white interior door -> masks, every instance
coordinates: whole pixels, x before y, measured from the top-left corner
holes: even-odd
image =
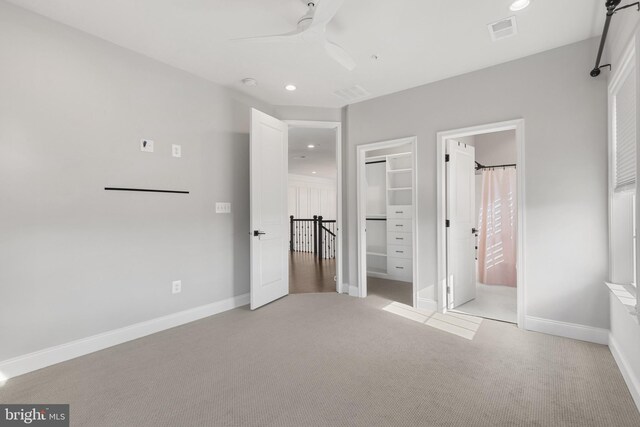
[[[288,198],[287,185],[288,163],[288,126],[283,122],[252,108],[251,113],[250,153],[250,191],[251,263],[250,308],[255,309],[288,294],[289,289],[288,266]]]
[[[446,174],[447,184],[446,205],[448,225],[447,230],[447,294],[448,308],[454,308],[471,300],[476,297],[476,278],[475,239],[474,228],[476,223],[475,212],[475,152],[474,147],[452,140],[448,140],[446,150],[448,158],[446,165]]]

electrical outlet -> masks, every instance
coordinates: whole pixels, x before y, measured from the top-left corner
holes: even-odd
[[[176,281],[173,281],[172,284],[172,294],[176,294],[181,292],[181,285],[182,285],[180,280]]]
[[[154,140],[142,139],[140,142],[140,150],[143,152],[154,152]]]
[[[227,202],[217,202],[216,205],[216,213],[231,213],[231,203]]]
[[[181,145],[173,144],[172,147],[172,156],[178,158],[182,157],[181,156]]]

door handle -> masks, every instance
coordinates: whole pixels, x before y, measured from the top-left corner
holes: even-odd
[[[254,230],[253,232],[253,236],[258,237],[261,235],[265,235],[266,233],[262,231],[258,230]]]

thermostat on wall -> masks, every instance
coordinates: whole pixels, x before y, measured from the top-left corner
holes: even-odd
[[[140,148],[142,152],[154,152],[154,140],[142,139],[140,142]]]

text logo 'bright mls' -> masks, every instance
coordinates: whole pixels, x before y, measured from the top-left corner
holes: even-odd
[[[0,405],[0,427],[22,426],[29,425],[43,427],[69,427],[69,404],[56,404],[50,405],[38,404],[36,405]]]

